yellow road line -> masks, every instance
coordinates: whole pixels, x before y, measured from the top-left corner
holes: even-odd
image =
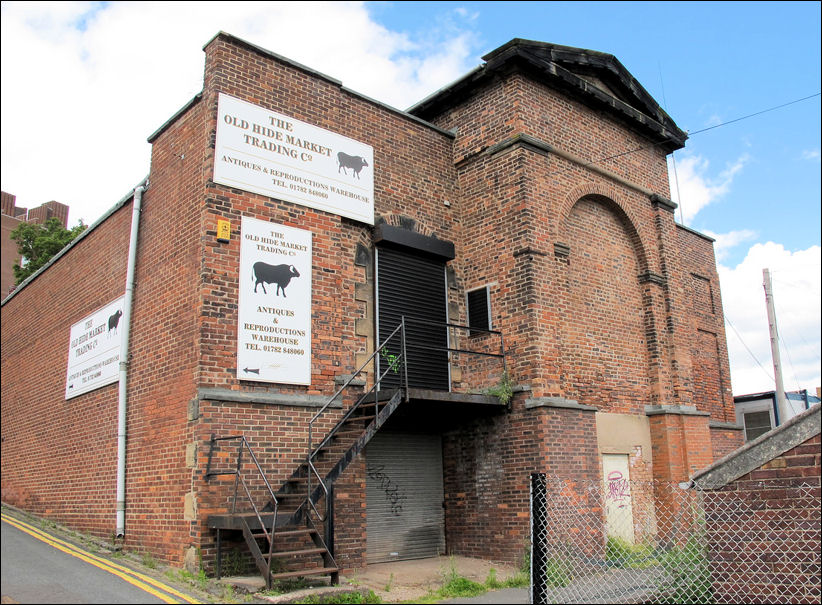
[[[159,598],[167,603],[179,603],[166,595],[154,590],[149,584],[179,598],[188,603],[196,604],[200,602],[155,579],[87,552],[74,545],[59,539],[27,523],[2,513],[2,520],[32,536],[64,552],[87,562],[103,570],[120,577],[131,584]]]

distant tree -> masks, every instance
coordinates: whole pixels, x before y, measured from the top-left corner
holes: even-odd
[[[44,224],[36,224],[23,222],[11,232],[10,237],[17,242],[18,252],[23,258],[20,264],[15,264],[13,268],[17,286],[43,266],[56,254],[88,227],[81,220],[78,225],[70,229],[66,229],[58,218],[49,218]]]

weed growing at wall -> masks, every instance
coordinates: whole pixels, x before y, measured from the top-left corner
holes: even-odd
[[[229,577],[239,575],[246,570],[248,566],[244,562],[243,557],[239,550],[235,548],[224,554],[222,561],[222,574]]]
[[[624,539],[612,536],[608,538],[606,546],[606,560],[608,564],[614,567],[632,569],[643,569],[654,566],[659,565],[653,546],[641,544],[633,544]]]
[[[157,569],[157,560],[149,553],[144,553],[142,556],[141,561],[144,566],[150,569]]]
[[[389,370],[395,374],[398,373],[402,365],[402,361],[399,355],[394,354],[390,352],[387,348],[383,348],[380,352],[381,357],[385,361],[387,365]]]
[[[661,557],[661,563],[666,572],[665,579],[658,583],[660,603],[682,603],[705,604],[714,603],[711,573],[704,545],[706,541],[698,536],[691,536],[684,546],[674,548]]]
[[[509,403],[513,396],[513,388],[514,384],[506,370],[502,375],[497,385],[488,388],[485,392],[489,395],[494,396],[499,398],[500,402],[506,405]]]

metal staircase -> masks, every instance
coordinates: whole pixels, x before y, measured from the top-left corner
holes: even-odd
[[[217,578],[222,572],[221,531],[240,530],[268,589],[276,581],[299,577],[329,575],[332,585],[339,582],[339,569],[333,557],[333,490],[336,481],[403,401],[407,401],[408,388],[404,318],[394,331],[338,390],[308,424],[309,441],[306,459],[276,491],[272,489],[255,455],[244,436],[211,437],[206,479],[221,475],[235,475],[231,513],[209,516],[208,525],[217,531]],[[373,385],[349,408],[333,428],[315,446],[314,441],[318,425],[330,412],[332,405],[371,363],[375,368]],[[214,453],[219,443],[237,440],[236,463],[231,469],[215,468]],[[379,388],[388,374],[398,375],[400,387],[388,390]],[[237,506],[240,485],[251,509],[239,512]],[[258,506],[252,492],[265,494],[265,503]]]

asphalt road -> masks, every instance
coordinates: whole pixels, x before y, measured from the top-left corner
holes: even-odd
[[[4,513],[2,523],[0,567],[2,571],[0,590],[4,602],[31,603],[98,603],[102,604],[199,602],[168,593],[158,586],[151,584],[126,568],[56,538],[39,533],[38,528],[13,518],[7,518]]]

